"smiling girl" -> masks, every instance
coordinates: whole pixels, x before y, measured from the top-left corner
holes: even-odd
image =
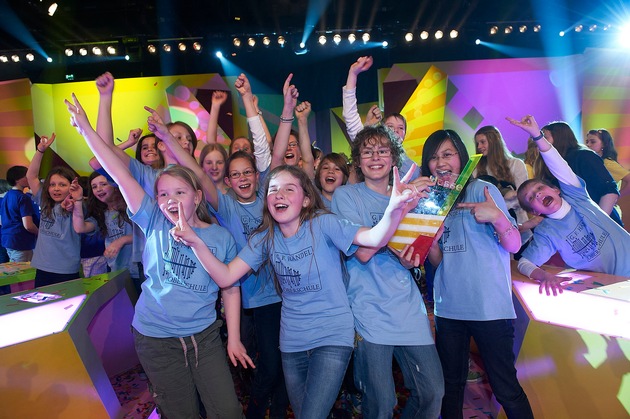
[[[50,138],[42,136],[26,174],[29,186],[34,195],[34,201],[41,206],[41,218],[38,238],[30,265],[36,268],[35,287],[53,284],[73,279],[79,278],[80,258],[80,236],[73,230],[71,213],[62,208],[62,203],[70,192],[70,184],[76,176],[74,172],[68,168],[59,166],[51,168],[43,184],[41,184],[38,175],[44,153],[55,140],[54,132]]]
[[[306,174],[299,168],[284,165],[271,171],[265,185],[266,194],[261,225],[253,232],[248,244],[228,266],[213,257],[204,259],[206,269],[214,276],[236,281],[251,270],[255,271],[268,264],[272,268],[278,285],[282,292],[282,308],[280,332],[280,348],[285,379],[292,407],[297,417],[312,418],[326,417],[336,398],[352,351],[354,338],[353,321],[343,280],[343,271],[339,253],[351,254],[355,249],[352,245],[381,247],[388,241],[402,217],[417,203],[418,194],[400,181],[396,171],[389,204],[380,222],[370,229],[349,222],[325,211],[318,192]],[[196,236],[184,223],[180,223],[172,234],[185,243],[197,242]]]
[[[119,186],[133,220],[146,234],[146,249],[143,260],[147,279],[142,285],[143,291],[136,305],[132,324],[136,350],[143,367],[153,387],[153,397],[164,415],[170,417],[197,417],[199,413],[197,392],[208,412],[218,417],[241,418],[242,410],[235,393],[219,332],[222,321],[217,319],[215,305],[220,287],[224,299],[228,329],[227,352],[233,364],[253,365],[240,341],[239,321],[240,309],[240,292],[232,285],[237,281],[207,274],[203,260],[213,257],[228,263],[236,253],[235,243],[228,231],[211,222],[198,180],[190,170],[176,165],[169,166],[157,174],[154,189],[155,201],[147,194],[114,152],[91,127],[84,110],[73,94],[74,104],[66,102],[73,124],[85,139],[99,161]],[[186,223],[198,239],[193,246],[177,241],[168,233],[175,223]]]
[[[126,212],[127,207],[118,188],[110,184],[106,177],[97,172],[93,172],[89,178],[90,187],[87,200],[87,217],[93,217],[89,221],[84,219],[84,209],[80,202],[83,198],[83,190],[75,178],[70,187],[70,193],[64,202],[66,208],[73,213],[73,227],[77,233],[90,233],[98,229],[101,236],[105,238],[105,251],[103,255],[107,260],[107,264],[110,270],[130,269],[133,236],[131,222]]]
[[[509,418],[534,418],[528,400],[517,379],[513,349],[514,328],[512,320],[516,317],[512,301],[511,285],[510,252],[516,252],[522,244],[514,221],[509,215],[504,201],[498,189],[490,183],[475,179],[468,182],[458,198],[458,204],[448,215],[429,253],[429,260],[436,268],[434,289],[436,336],[436,344],[444,374],[445,394],[442,401],[441,418],[448,419],[462,417],[464,393],[469,366],[469,349],[471,335],[477,344],[494,394]],[[460,173],[470,158],[458,133],[451,130],[439,130],[430,135],[424,144],[422,156],[422,176],[435,176],[447,173]]]
[[[349,177],[349,173],[347,161],[343,155],[336,153],[330,153],[323,158],[320,163],[315,174],[315,184],[321,192],[322,199],[327,209],[330,209],[332,200],[333,193],[338,187],[346,184]]]

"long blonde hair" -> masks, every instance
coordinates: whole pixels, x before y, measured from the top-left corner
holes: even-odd
[[[475,133],[475,137],[479,135],[485,135],[488,143],[487,155],[482,157],[479,162],[477,168],[477,177],[492,174],[497,180],[507,182],[515,186],[515,179],[510,169],[509,162],[512,157],[503,139],[499,130],[494,126],[484,126]],[[488,173],[489,169],[492,173]]]
[[[179,165],[170,165],[158,171],[154,186],[154,194],[157,198],[158,193],[157,192],[158,183],[161,177],[165,175],[173,176],[182,180],[189,185],[196,191],[201,191],[201,200],[196,210],[196,214],[200,221],[212,224],[212,219],[206,205],[206,198],[199,180],[192,170]]]

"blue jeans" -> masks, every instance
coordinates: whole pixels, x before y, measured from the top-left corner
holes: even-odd
[[[281,302],[253,308],[253,323],[257,342],[258,354],[246,417],[248,419],[264,419],[269,402],[271,396],[270,419],[285,418],[289,402],[282,369],[282,362],[279,347],[280,320],[281,314]]]
[[[292,353],[282,352],[282,362],[287,390],[293,411],[297,419],[322,419],[327,417],[338,395],[345,372],[352,353],[352,348],[344,346],[324,346],[305,351]]]
[[[435,345],[407,346],[392,346],[371,343],[359,337],[355,351],[354,368],[355,384],[363,393],[362,406],[363,417],[367,419],[378,418],[391,418],[397,401],[392,371],[392,359],[395,357],[402,371],[406,388],[411,392],[401,418],[421,418],[434,419],[438,417],[444,389],[443,377],[439,359]]]
[[[442,419],[462,418],[463,412],[464,391],[468,372],[468,364],[471,335],[475,340],[478,348],[493,392],[497,400],[503,407],[508,418],[513,419],[518,418],[533,419],[533,414],[528,399],[518,381],[514,364],[515,358],[513,351],[514,329],[512,319],[507,319],[488,321],[472,321],[448,319],[436,316],[436,344],[442,365],[445,383],[445,394],[442,404]]]

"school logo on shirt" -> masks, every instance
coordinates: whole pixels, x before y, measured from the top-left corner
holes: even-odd
[[[442,241],[442,248],[443,252],[461,252],[465,251],[465,237],[463,237],[463,242],[459,243],[454,243],[448,244],[451,232],[449,227],[445,226],[441,239]]]
[[[178,286],[186,288],[199,293],[204,293],[208,291],[208,284],[197,284],[189,282],[197,267],[196,261],[190,258],[187,251],[188,247],[181,243],[174,241],[171,237],[169,249],[163,254],[164,266],[164,270],[162,273],[165,282]],[[211,248],[212,253],[215,254],[216,250]]]
[[[581,221],[571,233],[565,239],[574,252],[587,261],[591,261],[600,255],[602,245],[609,236],[609,232],[603,231],[597,240],[592,230],[588,228],[584,221]]]
[[[54,217],[50,218],[41,216],[40,225],[44,227],[40,230],[40,234],[41,234],[52,237],[59,238],[61,237],[61,234],[57,231],[52,231],[52,229],[55,224],[55,219]]]
[[[281,286],[283,293],[296,293],[315,292],[321,290],[321,283],[319,271],[312,247],[308,247],[295,253],[290,254],[278,253],[273,253],[273,263],[276,274]],[[313,281],[312,283],[303,280],[302,272],[308,272],[304,277]]]
[[[252,232],[258,227],[262,221],[262,217],[258,218],[253,218],[249,216],[245,215],[241,215],[241,223],[243,227],[243,232],[246,237],[249,237]]]

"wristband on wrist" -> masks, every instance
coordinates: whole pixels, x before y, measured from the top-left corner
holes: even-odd
[[[37,147],[36,146],[36,151],[41,153],[44,154],[44,151],[42,151]]]
[[[539,135],[535,137],[533,137],[531,138],[535,141],[538,141],[542,139],[543,137],[544,139],[544,135],[541,130],[539,134]]]
[[[497,239],[500,244],[504,238],[508,235],[512,233],[514,230],[518,231],[518,227],[512,224],[511,223],[510,227],[503,232],[498,234],[499,233],[494,232],[495,236]]]
[[[287,118],[286,118],[281,115],[280,118],[280,122],[283,123],[289,123],[293,122],[295,118],[294,116]]]

